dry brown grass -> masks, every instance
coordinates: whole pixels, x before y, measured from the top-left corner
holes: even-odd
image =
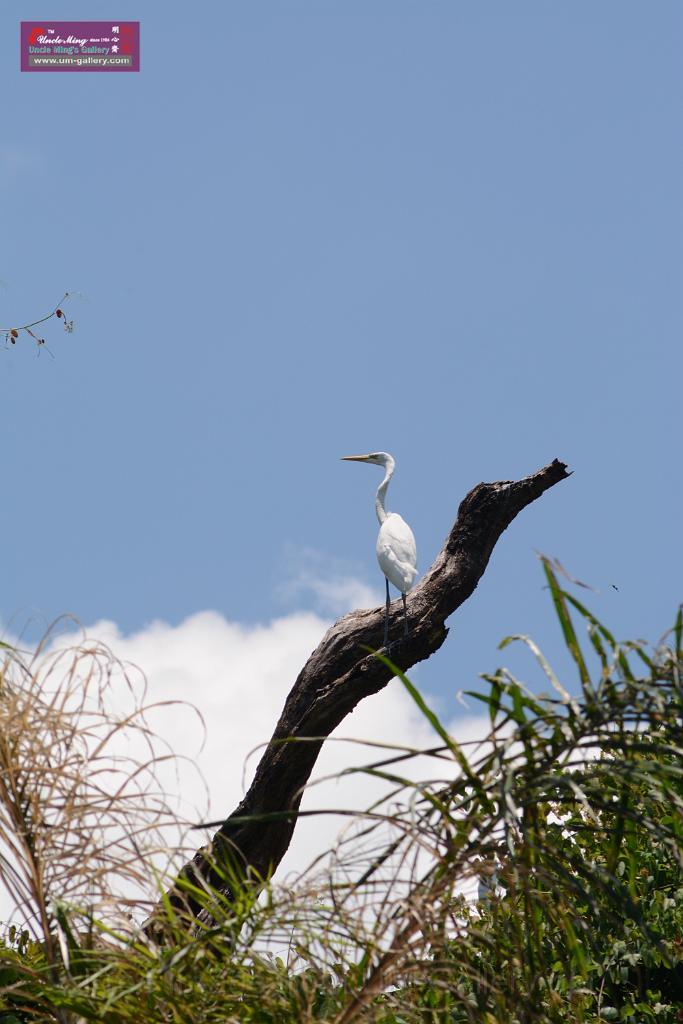
[[[131,925],[130,909],[142,910],[157,896],[159,879],[175,868],[175,859],[188,853],[182,849],[186,824],[159,781],[159,769],[177,759],[147,724],[150,712],[171,702],[147,705],[144,675],[133,666],[121,663],[105,645],[85,638],[77,644],[53,627],[33,653],[21,653],[16,647],[4,646],[0,677],[0,882],[15,909],[11,917],[49,945],[56,901],[67,903],[86,919],[96,918],[120,929]]]

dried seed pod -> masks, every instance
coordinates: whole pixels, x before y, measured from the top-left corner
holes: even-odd
[[[60,318],[64,316],[63,312],[59,307],[56,311],[56,315],[59,319]]]

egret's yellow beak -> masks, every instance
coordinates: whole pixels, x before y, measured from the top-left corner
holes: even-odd
[[[342,457],[342,461],[361,461],[361,462],[369,460],[369,455],[355,455],[351,456]]]

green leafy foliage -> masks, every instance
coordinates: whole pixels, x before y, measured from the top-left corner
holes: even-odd
[[[154,942],[138,927],[116,931],[77,906],[54,898],[45,917],[48,934],[36,939],[23,929],[9,930],[0,953],[0,1024],[30,1021],[202,1024],[242,1021],[264,1024],[327,1020],[335,1022],[525,1024],[613,1021],[673,1023],[683,1021],[683,622],[680,610],[671,634],[653,651],[640,642],[621,643],[559,582],[553,563],[542,561],[552,600],[578,680],[559,680],[537,646],[526,637],[507,638],[500,647],[524,642],[551,683],[553,696],[533,694],[505,668],[485,677],[486,689],[470,695],[487,707],[491,730],[476,743],[458,743],[411,682],[395,672],[435,733],[437,746],[426,752],[382,748],[381,759],[357,769],[387,780],[387,796],[359,817],[355,831],[314,871],[289,888],[236,873],[225,879],[231,896],[194,888],[203,913],[189,922],[161,900]],[[406,765],[420,754],[436,769],[414,782]]]

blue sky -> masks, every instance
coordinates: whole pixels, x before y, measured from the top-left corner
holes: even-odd
[[[3,131],[0,146],[1,261],[0,326],[13,326],[46,313],[66,290],[83,294],[68,305],[77,327],[71,336],[50,325],[45,337],[55,359],[23,343],[0,353],[5,496],[0,614],[13,630],[72,611],[84,624],[111,619],[125,635],[160,619],[173,625],[206,608],[247,626],[306,610],[339,612],[354,586],[382,587],[374,553],[376,469],[340,463],[341,455],[385,448],[399,464],[388,502],[414,526],[422,571],[437,555],[463,495],[480,480],[516,478],[558,457],[575,473],[522,515],[503,537],[475,597],[455,616],[445,649],[418,672],[419,683],[448,702],[503,660],[494,647],[505,633],[529,633],[559,660],[558,636],[534,551],[545,551],[601,590],[589,603],[621,635],[654,638],[671,623],[681,594],[681,340],[683,8],[672,0],[567,4],[398,0],[179,4],[62,3],[58,19],[140,19],[143,67],[139,74],[20,74],[18,28],[26,4],[6,0],[2,14]]]

